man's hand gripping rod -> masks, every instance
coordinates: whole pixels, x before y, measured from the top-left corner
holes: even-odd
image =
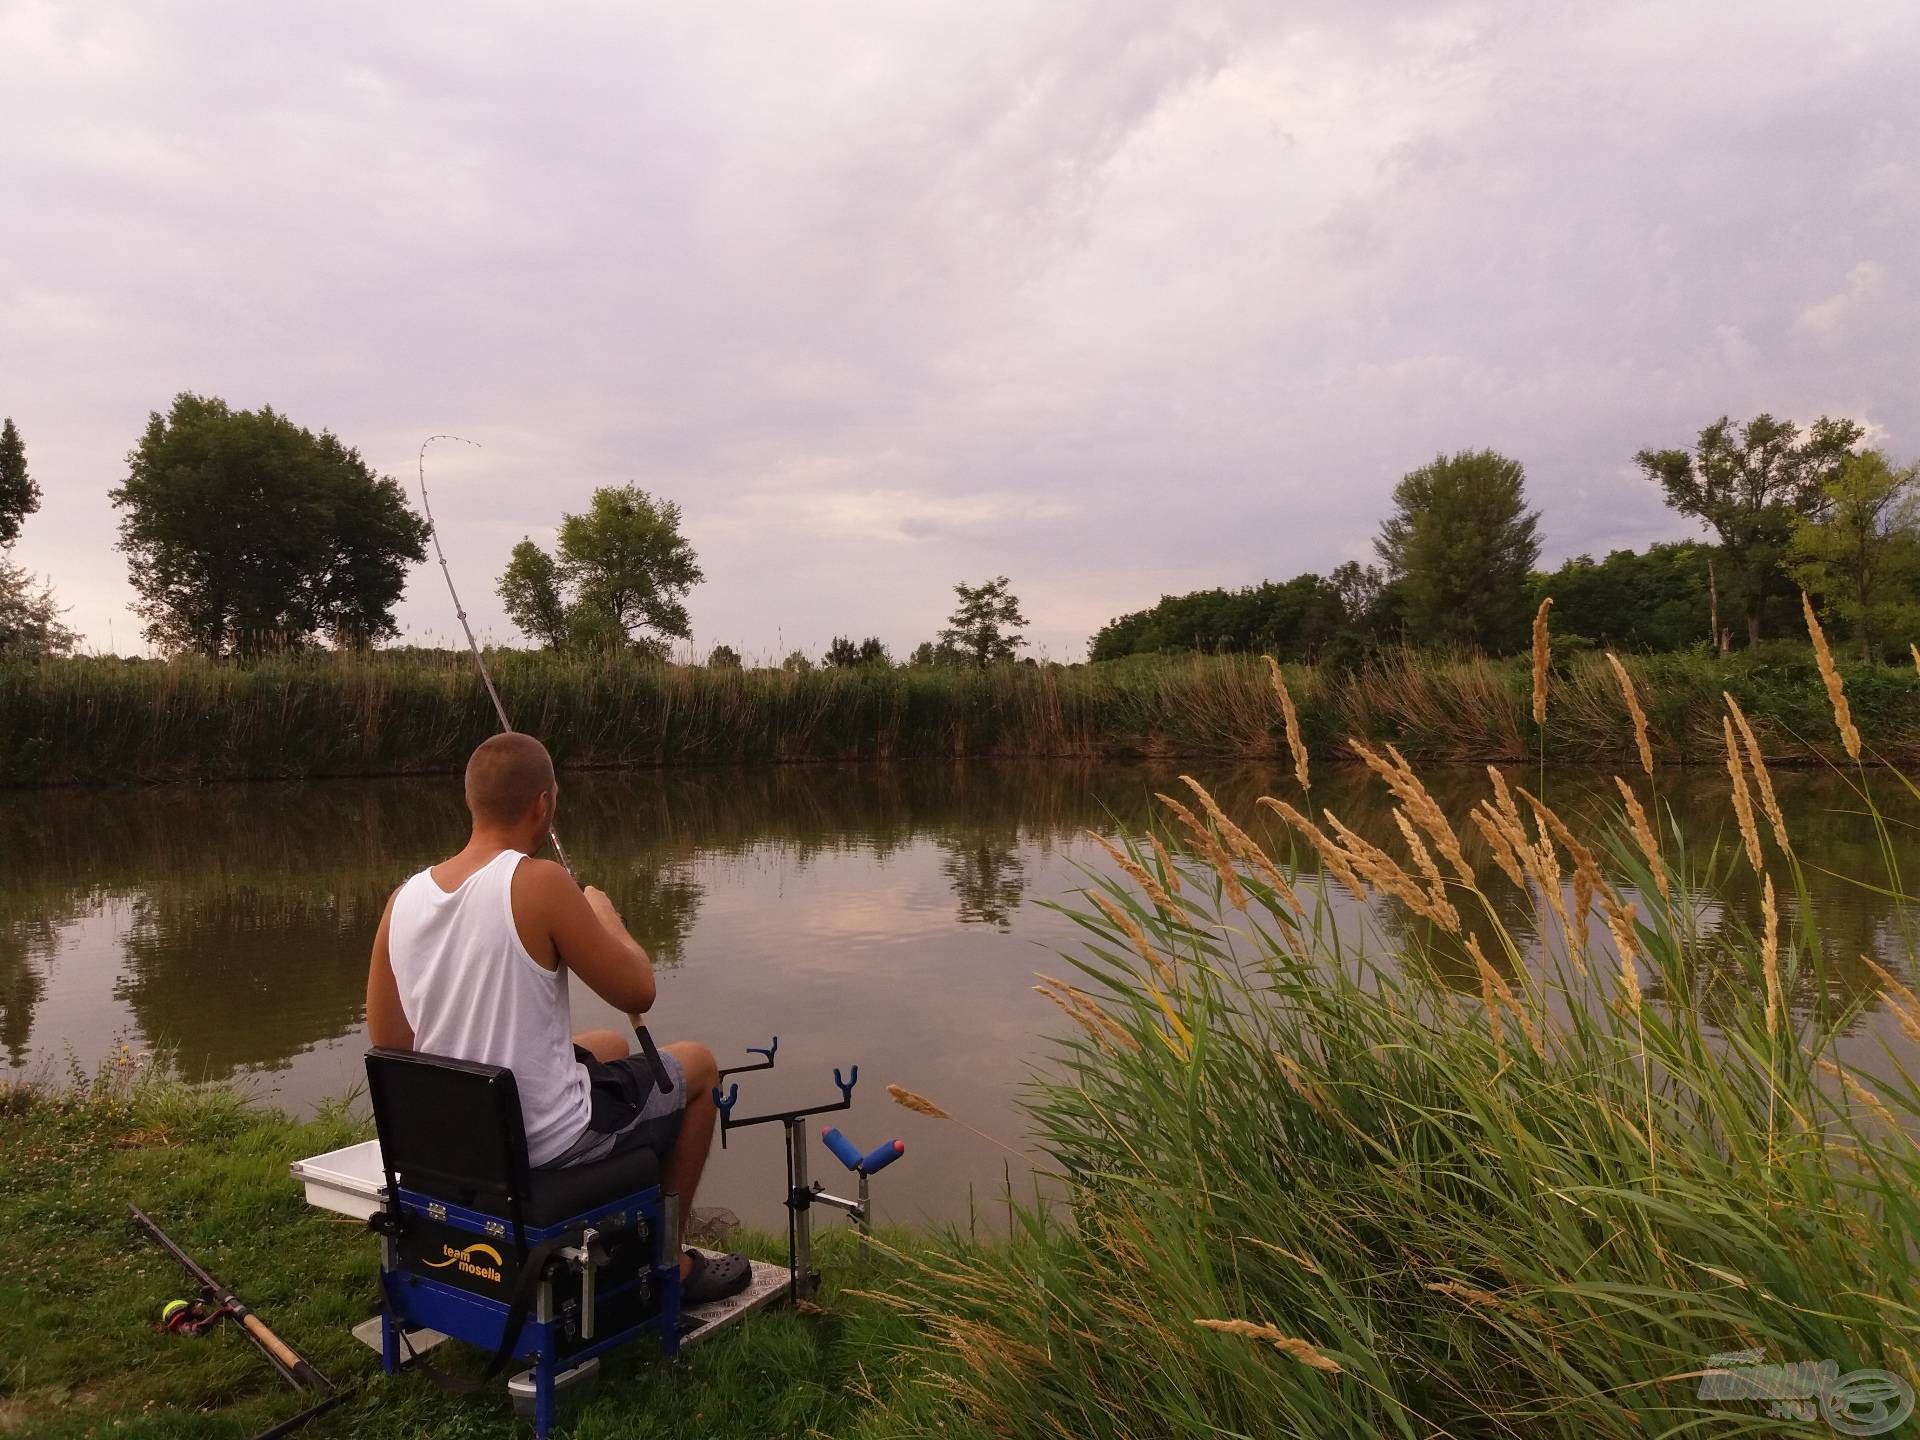
[[[453,581],[430,506],[424,474],[424,457],[428,446],[436,440],[452,440],[482,449],[479,443],[452,434],[435,434],[423,441],[418,454],[418,477],[423,509],[438,562],[454,605],[455,612],[503,731],[511,733],[513,728],[469,623]],[[636,1021],[634,1027],[637,1039],[662,1093],[671,1093],[672,1082],[647,1027]],[[577,875],[554,827],[550,824],[547,836],[558,860],[577,884]]]

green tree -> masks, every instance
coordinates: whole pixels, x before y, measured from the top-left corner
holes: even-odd
[[[956,665],[963,663],[964,657],[951,646],[944,642],[922,641],[910,654],[909,665],[921,666]]]
[[[558,564],[552,556],[526,537],[512,549],[509,562],[497,589],[507,615],[519,629],[548,648],[559,649],[567,647],[572,631],[568,607],[562,595]]]
[[[1115,618],[1090,638],[1089,657],[1097,662],[1135,654],[1189,652],[1212,653],[1267,653],[1281,659],[1308,660],[1341,635],[1369,627],[1382,590],[1380,571],[1348,561],[1327,577],[1312,573],[1235,590],[1214,589],[1164,597],[1150,609]]]
[[[0,548],[10,545],[17,537],[27,516],[37,511],[41,497],[40,489],[29,473],[24,442],[12,418],[7,416],[0,424]]]
[[[1848,456],[1822,484],[1823,514],[1800,516],[1793,532],[1789,571],[1802,587],[1823,597],[1859,640],[1864,660],[1877,657],[1877,646],[1892,634],[1909,635],[1920,629],[1920,597],[1915,588],[1920,569],[1920,465],[1894,469],[1883,452],[1871,451]]]
[[[1821,514],[1827,504],[1824,488],[1864,433],[1854,421],[1819,418],[1802,441],[1797,426],[1763,413],[1736,430],[1725,415],[1701,431],[1693,451],[1643,449],[1634,458],[1647,478],[1661,485],[1669,506],[1706,524],[1721,541],[1726,584],[1745,611],[1749,644],[1760,640],[1766,600],[1785,587],[1783,569],[1798,521]]]
[[[1524,471],[1520,463],[1491,450],[1443,456],[1403,477],[1394,491],[1395,512],[1384,524],[1374,546],[1395,588],[1409,639],[1418,643],[1470,647],[1501,654],[1522,644],[1530,617],[1528,579],[1539,555],[1538,515],[1526,508]]]
[[[706,663],[708,668],[738,670],[742,668],[742,656],[731,647],[724,644],[718,644],[710,652]]]
[[[704,578],[691,545],[681,533],[681,511],[676,503],[656,500],[640,488],[631,485],[596,489],[585,514],[563,514],[555,557],[525,538],[515,548],[498,590],[508,615],[522,631],[546,644],[586,648],[603,643],[630,643],[664,656],[668,639],[687,639],[691,629],[683,597]]]
[[[0,659],[38,659],[69,654],[79,638],[59,621],[63,611],[56,601],[50,584],[39,582],[23,568],[9,562],[0,553]]]
[[[236,411],[217,398],[182,393],[165,416],[155,413],[128,459],[128,475],[110,495],[121,514],[119,547],[126,555],[148,637],[168,651],[252,657],[271,647],[304,645],[321,631],[341,645],[363,645],[398,632],[391,614],[404,589],[407,564],[425,560],[426,524],[408,508],[399,483],[376,473],[329,431],[316,435],[268,407]]]
[[[835,636],[824,657],[826,665],[843,668],[868,665],[883,665],[891,663],[885,645],[876,637],[868,637],[856,645],[849,637]]]
[[[1354,630],[1367,628],[1382,599],[1385,581],[1378,567],[1361,565],[1354,561],[1347,561],[1336,567],[1327,578],[1326,585],[1338,607],[1341,622],[1344,628]]]
[[[1708,567],[1715,548],[1699,541],[1653,544],[1647,551],[1615,550],[1599,561],[1582,553],[1553,571],[1533,577],[1532,604],[1549,595],[1555,600],[1552,615],[1554,633],[1581,636],[1607,648],[1646,651],[1674,651],[1713,641]]]
[[[1028,623],[1020,611],[1018,599],[1010,593],[1010,580],[1001,575],[976,587],[961,583],[953,586],[959,602],[938,638],[941,645],[950,648],[979,667],[1012,661],[1016,649],[1027,644],[1020,632]]]
[[[808,674],[815,668],[813,662],[803,651],[796,649],[788,654],[781,663],[781,670],[794,674]]]

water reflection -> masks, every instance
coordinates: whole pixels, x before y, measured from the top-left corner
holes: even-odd
[[[845,767],[795,766],[566,776],[559,822],[581,874],[606,889],[662,967],[663,1028],[738,1048],[785,1027],[831,1064],[860,1058],[870,1074],[912,1082],[1002,1135],[1019,1135],[1012,1097],[1054,1016],[1026,988],[1050,950],[1076,947],[1079,932],[1035,901],[1061,898],[1082,883],[1078,865],[1107,864],[1083,833],[1141,830],[1155,810],[1153,792],[1178,788],[1177,767],[974,763]],[[173,1049],[190,1076],[262,1075],[267,1090],[296,1105],[344,1090],[358,1075],[366,949],[388,892],[407,875],[451,850],[465,831],[455,779],[0,795],[0,1039],[12,1067],[58,1066],[67,1050],[90,1066],[121,1031]],[[1870,1001],[1875,983],[1862,955],[1911,955],[1917,918],[1886,893],[1880,837],[1840,778],[1812,773],[1779,776],[1780,795],[1811,890],[1780,895],[1783,928],[1805,933],[1813,906],[1835,1000]],[[1657,797],[1687,835],[1689,872],[1712,881],[1697,922],[1704,932],[1758,930],[1761,895],[1732,834],[1722,775],[1665,771]],[[1301,800],[1289,775],[1269,768],[1211,766],[1197,772],[1235,818],[1282,857],[1292,853],[1290,832],[1255,800],[1264,792]],[[1311,801],[1398,853],[1389,795],[1363,772],[1322,772]],[[1481,874],[1496,874],[1484,842],[1463,816],[1488,786],[1483,772],[1457,769],[1427,775]],[[1612,809],[1610,776],[1550,772],[1548,798],[1570,818]],[[1532,904],[1502,879],[1486,887],[1501,926],[1535,944]],[[966,1212],[898,1168],[888,1177],[926,1213]],[[1369,946],[1389,946],[1412,918],[1390,903],[1371,913]],[[964,1192],[965,1146],[928,1169]],[[1492,918],[1462,913],[1492,956]],[[1914,816],[1895,811],[1892,835],[1911,837]],[[1476,991],[1473,965],[1461,958],[1457,983]],[[1291,861],[1312,878],[1317,862],[1309,850]]]
[[[1025,869],[1013,839],[997,840],[983,834],[970,840],[944,839],[938,843],[945,855],[941,869],[952,886],[958,902],[959,922],[991,924],[1004,931],[1011,929],[1011,916],[1019,905],[1026,886]]]
[[[0,930],[0,1044],[6,1048],[9,1065],[19,1067],[26,1055],[35,1010],[45,990],[43,969],[52,950],[60,919],[67,918],[45,915],[32,919],[9,919]]]

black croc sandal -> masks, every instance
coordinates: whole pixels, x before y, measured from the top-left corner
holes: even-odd
[[[752,1277],[751,1264],[745,1256],[737,1254],[710,1255],[690,1248],[686,1252],[691,1262],[690,1270],[682,1281],[681,1300],[683,1305],[692,1306],[718,1301],[735,1295],[746,1288]]]

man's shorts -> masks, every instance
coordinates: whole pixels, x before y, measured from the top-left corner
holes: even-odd
[[[574,1055],[588,1071],[591,1113],[586,1129],[565,1151],[536,1168],[562,1168],[596,1163],[645,1148],[664,1158],[676,1139],[686,1107],[686,1086],[681,1064],[672,1053],[662,1050],[659,1055],[673,1088],[663,1093],[644,1054],[635,1054],[609,1064],[576,1044]]]

